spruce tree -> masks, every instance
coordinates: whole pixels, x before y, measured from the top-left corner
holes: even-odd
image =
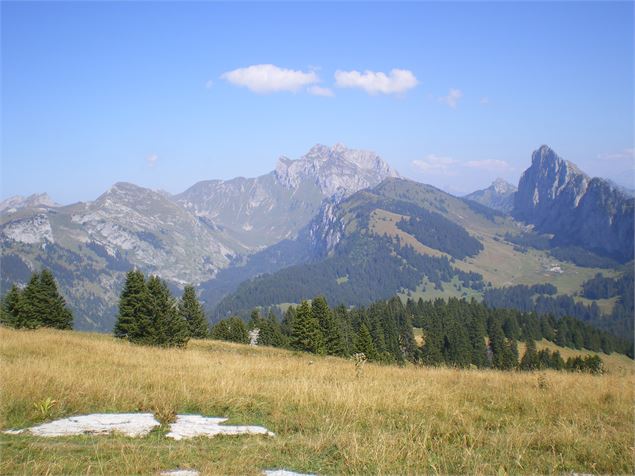
[[[528,371],[535,370],[539,367],[540,364],[537,351],[535,342],[533,339],[529,338],[526,343],[526,350],[520,362],[520,369]]]
[[[191,285],[187,285],[184,289],[182,297],[179,303],[179,314],[187,323],[190,337],[200,339],[208,337],[208,328],[203,309],[197,298],[195,288]]]
[[[359,329],[358,333],[356,337],[355,348],[355,353],[363,353],[369,361],[377,360],[378,356],[377,352],[375,348],[371,334],[366,324],[362,323]]]
[[[20,328],[25,327],[25,319],[22,301],[22,293],[18,287],[14,283],[3,299],[0,310],[1,314],[1,322],[5,325],[16,328]]]
[[[227,328],[228,326],[227,335],[227,340],[234,342],[241,343],[249,343],[249,338],[247,328],[243,320],[236,316],[231,316],[227,321]]]
[[[308,302],[305,299],[297,309],[295,318],[293,324],[291,339],[292,348],[297,350],[319,354],[324,354],[324,340],[319,323],[312,315],[311,308]]]
[[[42,318],[42,322],[44,326],[60,329],[72,329],[73,321],[72,313],[66,304],[65,300],[59,293],[53,274],[49,270],[45,269],[40,273],[40,291],[45,301],[48,311]]]
[[[224,319],[215,324],[212,328],[209,336],[213,339],[229,341],[229,326],[227,320]]]
[[[142,272],[138,270],[132,270],[127,273],[123,289],[120,296],[118,313],[113,332],[115,337],[122,338],[126,338],[133,342],[141,343],[143,339],[150,331],[149,298],[144,276]]]
[[[500,369],[505,368],[505,339],[501,324],[499,319],[493,316],[488,320],[489,349],[491,353],[491,367]]]
[[[344,355],[345,349],[340,327],[337,322],[327,303],[326,299],[322,296],[315,297],[311,304],[311,314],[313,318],[318,321],[324,338],[324,350],[327,355],[340,356]]]
[[[41,294],[40,289],[40,273],[33,273],[27,285],[22,293],[22,311],[24,328],[34,329],[43,325],[42,318],[46,310],[46,303]]]
[[[51,272],[44,269],[41,273],[34,273],[22,294],[21,307],[23,314],[24,327],[35,328],[42,326],[60,329],[72,329],[73,315],[66,305],[64,298],[59,294],[56,282]]]

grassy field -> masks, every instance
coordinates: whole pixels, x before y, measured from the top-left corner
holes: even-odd
[[[185,350],[171,350],[137,347],[104,335],[42,330],[28,332],[0,329],[1,383],[0,428],[21,428],[48,419],[92,412],[153,411],[164,421],[177,412],[230,417],[229,423],[264,425],[278,436],[221,437],[177,442],[164,438],[165,426],[145,438],[133,439],[117,436],[89,436],[45,439],[31,436],[1,435],[0,474],[152,474],[172,468],[196,468],[204,474],[258,474],[267,467],[325,474],[392,474],[614,473],[633,474],[633,403],[635,383],[632,364],[602,376],[550,372],[526,373],[367,365],[359,378],[352,361],[209,341],[192,341]],[[58,401],[46,416],[33,405],[48,398]]]

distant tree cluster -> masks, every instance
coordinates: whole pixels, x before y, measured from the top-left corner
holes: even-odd
[[[626,271],[619,279],[608,278],[598,275],[590,280],[583,283],[583,295],[591,299],[601,296],[619,296],[610,315],[603,315],[595,301],[588,305],[577,301],[573,297],[566,295],[554,295],[555,286],[549,284],[529,286],[522,285],[493,289],[487,289],[484,293],[484,303],[493,308],[503,308],[514,309],[524,312],[535,312],[539,314],[547,314],[559,317],[571,317],[589,324],[596,328],[610,332],[613,336],[607,344],[609,351],[616,350],[633,356],[633,339],[626,336],[633,336],[634,308],[633,269]],[[625,336],[622,338],[615,338],[615,336]]]
[[[402,219],[397,223],[397,227],[413,236],[421,243],[432,248],[445,252],[457,259],[462,259],[469,256],[474,256],[484,249],[480,241],[473,237],[462,227],[458,225],[439,214],[423,210],[416,216]]]
[[[347,308],[341,305],[330,309],[325,298],[319,295],[310,302],[305,300],[299,306],[289,306],[280,323],[271,309],[264,319],[258,310],[253,310],[248,326],[237,316],[222,320],[211,330],[213,338],[245,343],[249,341],[248,331],[258,329],[257,344],[287,348],[318,354],[347,357],[362,352],[370,361],[399,364],[407,362],[460,367],[494,368],[504,370],[538,370],[543,369],[596,371],[596,360],[582,359],[583,365],[576,359],[564,361],[558,351],[551,352],[547,349],[537,351],[535,341],[545,339],[557,343],[561,346],[601,351],[604,344],[608,350],[610,335],[567,317],[557,320],[552,317],[509,310],[491,309],[477,301],[452,298],[425,302],[408,300],[405,306],[398,297],[376,302],[367,307]],[[414,339],[414,327],[422,328],[424,342],[419,346]],[[518,350],[518,341],[527,341],[527,349],[521,359]]]
[[[364,353],[368,360],[386,363],[403,363],[407,361],[416,362],[420,356],[414,339],[412,322],[401,301],[396,297],[386,301],[379,301],[366,308],[348,309],[342,305],[332,309],[323,296],[319,296],[310,301],[304,300],[299,306],[290,306],[284,314],[283,321],[279,322],[274,313],[270,311],[266,318],[261,317],[258,310],[253,311],[248,326],[241,325],[240,319],[236,317],[222,320],[212,328],[212,337],[239,342],[248,342],[247,334],[248,330],[259,329],[257,344],[286,348],[323,355],[346,357],[358,353]],[[226,332],[228,328],[241,329],[234,333]]]
[[[67,306],[65,300],[59,293],[54,276],[49,270],[45,269],[39,273],[33,273],[26,287],[22,290],[14,284],[3,298],[0,310],[0,322],[4,325],[16,328],[24,328],[33,329],[41,327],[48,327],[60,329],[72,329],[73,323],[73,316],[71,311]]]
[[[116,337],[126,339],[131,342],[139,344],[169,347],[175,346],[180,347],[186,345],[190,337],[203,338],[208,336],[207,325],[202,307],[196,298],[195,289],[191,286],[186,286],[182,298],[177,301],[172,295],[165,282],[155,276],[150,276],[147,280],[142,272],[138,270],[127,272],[125,284],[120,297],[118,317],[113,332]]]

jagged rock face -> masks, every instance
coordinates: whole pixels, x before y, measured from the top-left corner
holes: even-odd
[[[166,279],[182,283],[195,282],[214,274],[217,270],[226,266],[234,254],[231,244],[218,232],[159,193],[127,183],[118,183],[93,202],[86,204],[72,213],[71,220],[80,226],[92,241],[101,245],[113,256],[118,252],[124,252],[130,262],[144,269],[151,270]]]
[[[280,158],[276,167],[275,174],[278,181],[289,187],[294,188],[307,179],[315,181],[323,195],[329,197],[336,195],[345,197],[359,190],[376,185],[386,178],[391,177],[398,177],[399,175],[375,153],[369,151],[353,150],[347,148],[341,144],[337,144],[331,148],[323,145],[316,145],[305,155],[301,159],[294,161],[284,157]]]
[[[386,178],[399,175],[375,153],[348,149],[339,143],[331,148],[317,144],[305,155],[296,161],[281,156],[274,171],[256,178],[238,178],[227,181],[216,180],[200,182],[173,199],[183,207],[223,228],[232,237],[251,252],[295,236],[316,214],[325,198],[342,199],[361,189],[376,185]]]
[[[505,213],[509,213],[512,211],[514,204],[514,199],[517,189],[515,186],[498,177],[487,189],[485,189],[476,191],[464,197],[465,198],[479,203],[488,207]]]
[[[0,202],[0,212],[11,213],[23,208],[36,207],[48,207],[50,208],[59,206],[48,194],[44,193],[40,194],[34,194],[27,197],[19,196],[14,196]]]
[[[188,283],[199,284],[211,280],[222,270],[245,261],[246,254],[256,257],[250,267],[260,273],[276,269],[293,259],[298,248],[281,241],[296,236],[319,211],[325,198],[336,201],[364,187],[378,183],[385,177],[397,174],[374,153],[350,150],[338,145],[332,148],[317,146],[298,161],[281,161],[290,165],[283,174],[282,168],[257,178],[200,182],[180,195],[172,196],[126,183],[117,183],[94,201],[56,208],[46,194],[5,200],[0,218],[1,267],[0,283],[3,290],[13,283],[26,284],[32,271],[46,267],[53,271],[65,296],[75,311],[77,329],[110,330],[114,320],[115,308],[125,272],[134,267],[159,276],[175,287]],[[252,254],[280,242],[280,246],[262,257]]]
[[[543,146],[532,154],[532,164],[522,175],[515,198],[513,214],[516,218],[532,224],[541,232],[554,234],[554,240],[560,244],[576,245],[612,256],[622,260],[633,259],[633,211],[634,201],[602,179],[589,177],[574,164],[561,158],[547,146]]]
[[[137,267],[147,273],[157,274],[175,285],[206,280],[228,265],[235,255],[233,243],[218,230],[211,227],[161,194],[130,184],[118,183],[93,202],[55,208],[27,207],[12,212],[4,211],[0,218],[0,231],[2,275],[1,285],[5,290],[11,283],[26,284],[31,272],[46,267],[53,271],[63,293],[75,312],[76,327],[80,329],[109,330],[113,322],[116,303],[122,286],[124,273],[133,267]]]

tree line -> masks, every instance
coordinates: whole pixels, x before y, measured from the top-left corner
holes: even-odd
[[[531,370],[549,368],[561,370],[600,372],[603,365],[598,356],[563,359],[558,351],[536,350],[535,340],[545,339],[566,347],[581,348],[594,345],[593,340],[598,337],[610,353],[608,341],[611,336],[569,318],[557,320],[552,317],[509,310],[491,309],[481,303],[453,298],[446,301],[442,299],[430,302],[408,300],[405,305],[396,297],[359,308],[329,307],[324,297],[320,296],[296,306],[289,306],[280,322],[271,308],[266,318],[261,316],[259,310],[253,310],[248,325],[236,316],[219,321],[212,329],[211,338],[247,343],[257,334],[256,344],[287,348],[318,354],[346,357],[361,352],[371,361],[398,364],[407,362],[444,366]],[[422,344],[417,344],[414,335],[414,327],[422,330]],[[518,341],[526,341],[526,351],[520,358],[518,349]]]
[[[66,304],[65,300],[60,294],[53,274],[49,270],[45,269],[40,272],[33,273],[28,283],[24,289],[20,289],[17,285],[13,284],[2,300],[0,307],[0,323],[10,327],[32,329],[43,327],[48,327],[60,329],[73,329],[73,314]]]

